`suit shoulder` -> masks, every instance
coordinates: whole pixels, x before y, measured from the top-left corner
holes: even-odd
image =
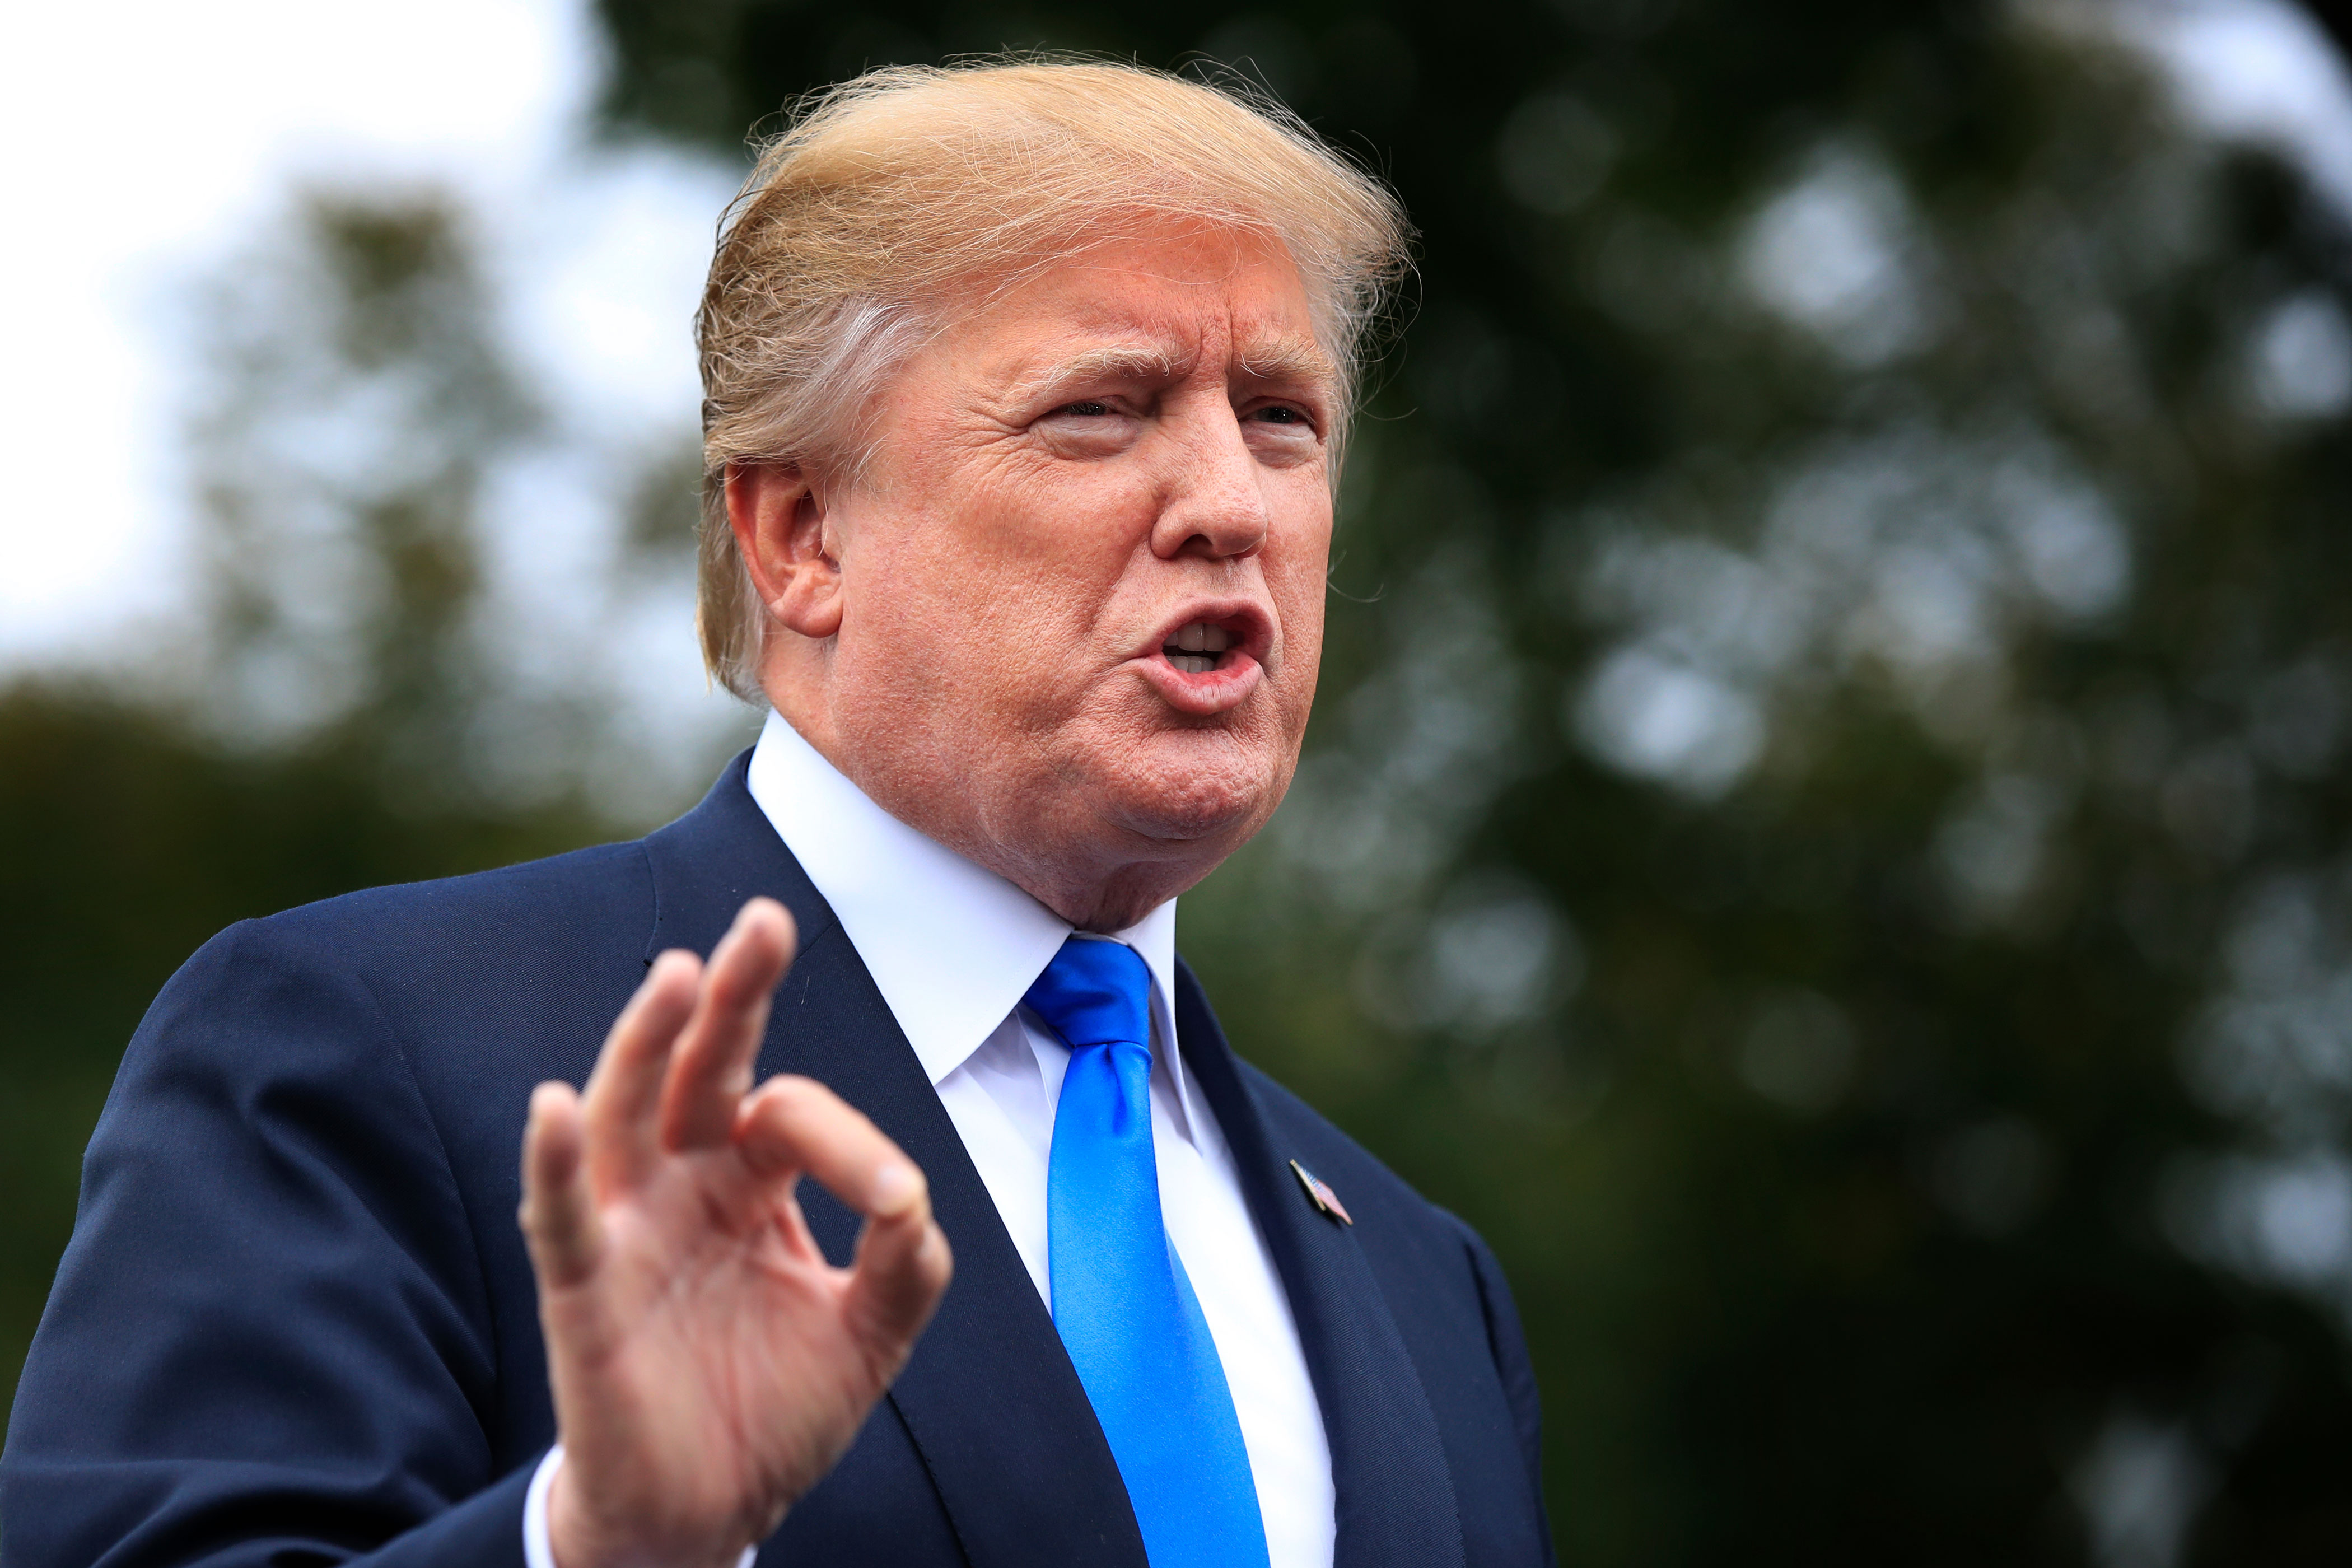
[[[531,1085],[552,1077],[582,1081],[614,1017],[643,977],[654,910],[651,876],[639,845],[619,843],[461,878],[366,889],[234,925],[209,941],[162,989],[131,1040],[110,1099],[110,1116],[125,1128],[196,1097],[238,1128],[264,1116],[342,1127],[363,1108],[383,1124],[405,1127],[401,1161],[451,1164],[466,1184],[509,1207],[516,1143]]]
[[[132,1060],[162,1036],[208,1038],[231,1019],[249,1029],[338,997],[337,1005],[391,1021],[387,1003],[462,996],[475,981],[553,970],[593,950],[636,957],[651,927],[651,880],[639,843],[606,845],[460,877],[362,889],[231,925],[211,938],[173,974],[151,1006],[133,1043]]]
[[[346,961],[381,952],[392,957],[426,949],[446,954],[470,939],[507,945],[552,940],[569,944],[586,930],[628,927],[642,932],[651,928],[652,882],[642,841],[625,841],[455,877],[360,889],[242,923],[215,940],[247,946],[336,954]]]
[[[357,1049],[351,1026],[366,1020],[373,1035],[420,1058],[449,1056],[471,1063],[509,1055],[541,1071],[547,1066],[518,1047],[552,1035],[593,1047],[642,975],[654,919],[653,883],[641,844],[630,841],[460,877],[363,889],[230,926],[209,941],[165,984],[134,1038],[133,1059],[170,1037],[181,1050],[215,1037],[234,1021],[245,1031],[264,1030],[281,1047],[302,1018],[314,1020],[311,1032]]]

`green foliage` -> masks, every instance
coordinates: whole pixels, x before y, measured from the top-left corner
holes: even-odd
[[[1546,1396],[1554,1524],[1570,1563],[2305,1563],[2352,1548],[2347,1112],[2352,1018],[2352,645],[2342,227],[2285,165],[2189,134],[2095,9],[1667,0],[1223,4],[1141,12],[943,1],[602,0],[616,51],[613,121],[727,148],[794,94],[870,64],[1025,46],[1242,64],[1395,182],[1423,232],[1422,279],[1350,461],[1323,696],[1297,788],[1267,833],[1184,902],[1183,936],[1240,1045],[1490,1237],[1518,1289]],[[0,1232],[0,1356],[19,1352],[66,1225],[73,1158],[134,1016],[171,966],[224,921],[354,886],[508,860],[604,834],[578,782],[612,743],[583,703],[516,707],[485,658],[478,542],[485,475],[534,428],[530,399],[498,357],[460,216],[431,203],[316,205],[302,247],[215,311],[221,381],[198,427],[215,586],[183,720],[49,688],[0,699],[0,865],[28,935],[0,955],[13,1207]],[[320,411],[363,415],[357,468],[314,441]],[[484,736],[524,736],[533,758],[483,757]],[[649,477],[648,518],[687,492]]]
[[[209,384],[191,433],[194,489],[205,505],[208,647],[202,698],[214,721],[253,740],[283,740],[331,731],[419,783],[446,775],[488,679],[478,616],[483,597],[478,508],[491,465],[533,429],[530,407],[498,350],[492,302],[478,274],[461,215],[435,195],[389,203],[321,193],[303,203],[295,246],[258,252],[213,283],[197,330]]]
[[[489,629],[482,562],[488,477],[535,429],[529,403],[502,356],[469,237],[456,208],[430,195],[385,201],[319,195],[302,202],[289,233],[241,258],[205,295],[197,325],[208,375],[192,420],[193,479],[206,519],[198,621],[100,676],[0,687],[0,873],[15,919],[0,960],[1,1161],[12,1203],[0,1220],[0,1371],[11,1391],[72,1220],[79,1159],[126,1040],[163,981],[203,942],[229,923],[365,886],[458,874],[625,836],[650,825],[600,807],[593,763],[609,740],[592,691],[520,692]]]
[[[0,1373],[11,1390],[72,1220],[78,1162],[123,1047],[153,994],[196,947],[226,925],[359,888],[470,870],[568,849],[604,835],[577,811],[404,807],[367,753],[325,747],[289,755],[242,754],[196,738],[176,721],[74,687],[19,685],[0,692],[0,861],[14,917],[0,952],[0,1005],[9,1021],[0,1043],[0,1184],[12,1197],[0,1216]]]
[[[2318,1561],[2351,1545],[2352,1398],[2342,1359],[2342,1029],[2310,994],[2345,962],[2332,936],[2343,836],[2344,393],[2293,345],[2342,331],[2340,231],[2286,168],[2179,130],[2153,81],[2093,9],[1577,0],[1471,7],[1404,3],[1129,10],[884,1],[846,13],[772,0],[603,4],[619,48],[616,116],[724,146],[792,95],[869,64],[1021,46],[1240,66],[1394,180],[1425,237],[1418,296],[1349,479],[1325,692],[1300,784],[1267,836],[1186,901],[1185,935],[1244,1046],[1491,1236],[1519,1289],[1548,1399],[1551,1500],[1570,1562]],[[2322,1233],[2298,1264],[2259,1242],[2297,1192]],[[2294,1007],[2310,1066],[2273,1040]]]

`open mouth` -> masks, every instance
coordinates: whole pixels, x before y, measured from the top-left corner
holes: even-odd
[[[1178,628],[1162,646],[1161,651],[1173,668],[1181,672],[1197,674],[1209,673],[1220,668],[1230,652],[1240,646],[1242,637],[1214,623],[1195,620]]]

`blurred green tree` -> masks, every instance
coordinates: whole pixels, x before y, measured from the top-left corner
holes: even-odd
[[[2342,431],[2352,392],[2342,216],[2295,165],[2184,128],[2118,10],[2088,5],[1872,7],[1840,0],[1524,0],[1475,9],[1387,0],[1142,12],[885,0],[845,11],[777,0],[601,0],[616,47],[613,121],[729,149],[794,93],[874,63],[1033,45],[1223,64],[1256,76],[1395,181],[1424,231],[1423,281],[1349,477],[1324,699],[1297,793],[1263,839],[1186,901],[1185,936],[1242,1045],[1493,1238],[1520,1292],[1546,1392],[1555,1524],[1569,1562],[2332,1563],[2351,1547],[2352,1166],[2342,1149],[2352,1066],[2352,647]],[[212,613],[140,708],[34,687],[0,700],[0,862],[30,934],[0,954],[12,1212],[0,1225],[0,1370],[14,1364],[65,1231],[72,1162],[134,1016],[172,965],[225,921],[353,886],[521,857],[608,831],[572,779],[604,740],[594,710],[519,698],[484,658],[484,478],[534,426],[453,206],[433,199],[312,203],[300,244],[220,295],[195,464],[214,526]]]
[[[197,356],[209,382],[192,430],[193,480],[205,520],[205,702],[213,721],[247,739],[368,749],[417,783],[446,777],[482,694],[480,541],[475,535],[481,489],[497,457],[530,433],[533,410],[499,349],[498,325],[455,205],[433,194],[385,201],[322,191],[301,201],[291,247],[264,247],[209,281],[199,313]]]
[[[600,836],[600,824],[577,808],[415,803],[364,758],[324,747],[258,755],[192,733],[183,718],[85,687],[25,683],[0,694],[0,862],[13,917],[0,952],[0,1002],[9,1021],[0,1038],[0,1186],[12,1200],[0,1209],[0,1384],[11,1392],[72,1222],[79,1161],[125,1044],[155,991],[199,944],[227,924],[361,887],[475,869],[570,848]]]
[[[533,428],[529,403],[503,356],[464,223],[452,203],[428,193],[369,199],[320,193],[299,202],[290,228],[219,273],[194,313],[204,377],[190,435],[193,478],[203,516],[199,614],[154,649],[130,649],[111,679],[31,680],[0,691],[0,854],[16,935],[0,948],[1,1163],[13,1201],[0,1215],[0,1373],[11,1390],[71,1222],[78,1161],[121,1053],[150,997],[195,947],[227,923],[367,885],[466,871],[571,847],[613,832],[581,787],[520,792],[480,737],[499,726],[568,742],[573,760],[595,740],[593,714],[572,708],[519,727],[482,630],[481,517],[487,476]]]
[[[2352,1405],[2340,1335],[2352,1287],[2352,1184],[2339,1145],[2352,1055],[2346,907],[2347,484],[2341,437],[2352,388],[2342,216],[2281,155],[2223,143],[2180,122],[2134,32],[2162,22],[2116,6],[1538,0],[1470,8],[1404,1],[1131,9],[883,0],[845,12],[776,0],[601,1],[618,47],[614,116],[726,147],[793,95],[866,66],[1012,46],[1090,49],[1254,76],[1396,182],[1425,235],[1419,298],[1349,480],[1326,689],[1298,788],[1264,839],[1187,901],[1185,934],[1243,1045],[1493,1237],[1523,1296],[1547,1395],[1556,1524],[1570,1562],[2305,1563],[2352,1548]]]

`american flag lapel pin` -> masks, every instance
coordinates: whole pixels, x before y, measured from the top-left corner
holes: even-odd
[[[1288,1161],[1290,1168],[1297,1176],[1309,1201],[1318,1212],[1345,1225],[1352,1226],[1352,1218],[1332,1188],[1312,1173],[1297,1160]]]

